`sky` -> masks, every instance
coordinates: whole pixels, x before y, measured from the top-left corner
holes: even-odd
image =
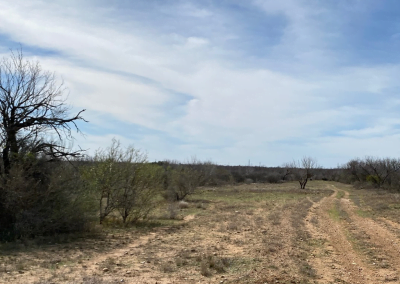
[[[25,58],[39,61],[44,70],[54,71],[59,81],[67,88],[64,93],[71,108],[72,115],[85,108],[84,116],[88,123],[78,123],[83,134],[74,133],[73,148],[82,147],[91,156],[97,149],[109,146],[113,138],[147,152],[150,161],[169,160],[189,161],[192,157],[227,165],[248,165],[277,166],[308,156],[315,158],[322,167],[335,167],[357,157],[400,157],[400,2],[396,0],[379,1],[373,0],[247,0],[118,0],[0,0],[0,57],[9,57],[10,49],[22,48]]]

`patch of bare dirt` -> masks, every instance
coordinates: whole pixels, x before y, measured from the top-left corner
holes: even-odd
[[[399,238],[384,226],[375,220],[367,217],[362,217],[357,214],[357,207],[350,201],[348,192],[346,190],[343,198],[337,198],[339,189],[332,185],[332,188],[335,192],[330,196],[313,205],[307,218],[309,220],[314,219],[318,222],[311,222],[307,223],[307,227],[315,239],[319,239],[323,242],[322,246],[317,247],[313,253],[316,257],[312,258],[312,264],[318,272],[321,283],[399,283],[399,277],[397,269],[400,265],[400,253]],[[391,221],[385,220],[385,222],[390,223],[394,228],[399,225]]]
[[[358,207],[351,201],[346,187],[322,182],[311,182],[309,190],[299,190],[295,184],[279,185],[243,185],[235,187],[206,190],[190,202],[187,208],[181,209],[182,218],[167,226],[159,227],[140,233],[134,230],[110,234],[99,240],[84,240],[70,244],[52,244],[41,248],[14,251],[0,254],[0,283],[32,283],[39,284],[62,283],[104,284],[113,283],[252,283],[256,284],[269,283],[399,283],[400,251],[399,224],[385,218],[372,219],[358,214]]]

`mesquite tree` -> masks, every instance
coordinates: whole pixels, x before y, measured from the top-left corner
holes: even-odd
[[[400,159],[392,158],[386,158],[366,157],[363,159],[353,159],[343,166],[343,168],[350,182],[368,183],[378,188],[383,187],[389,187],[396,186],[398,179],[398,173],[400,170]]]
[[[304,157],[298,161],[292,161],[294,162],[283,164],[287,171],[286,175],[290,174],[294,175],[294,178],[298,180],[300,185],[301,189],[305,189],[307,183],[310,178],[312,177],[314,169],[319,167],[316,159],[315,159],[311,157]]]
[[[46,161],[62,160],[63,158],[80,156],[83,151],[72,151],[65,146],[66,140],[72,139],[71,131],[75,129],[80,132],[76,122],[84,119],[81,115],[84,110],[79,111],[76,115],[69,115],[70,110],[63,95],[65,89],[62,83],[58,83],[54,73],[43,71],[40,64],[35,61],[25,59],[21,50],[17,50],[0,60],[0,144],[1,148],[0,157],[0,239],[12,239],[25,233],[34,231],[21,226],[21,220],[29,220],[25,223],[33,227],[33,223],[40,227],[47,222],[49,224],[55,220],[61,220],[47,212],[55,212],[56,207],[71,202],[69,198],[65,196],[61,186],[55,192],[52,188],[52,171],[44,165]],[[25,216],[27,214],[36,218],[34,222]],[[62,223],[54,224],[61,228]],[[43,229],[43,232],[49,233],[48,229]],[[39,160],[44,162],[42,165]]]
[[[54,73],[42,70],[41,66],[38,62],[24,59],[23,52],[19,50],[15,52],[11,51],[11,56],[3,58],[0,62],[0,142],[2,147],[3,173],[8,173],[14,161],[18,159],[22,151],[28,153],[43,154],[51,159],[72,156],[79,156],[82,151],[70,151],[64,144],[66,139],[72,138],[71,131],[73,127],[79,132],[76,122],[85,119],[80,115],[84,110],[79,111],[76,115],[69,116],[70,109],[63,96],[64,89],[63,84],[58,84]],[[58,138],[49,139],[52,135]]]
[[[303,157],[299,163],[300,167],[299,175],[300,177],[299,181],[301,188],[301,189],[305,189],[307,183],[310,178],[312,177],[313,173],[312,174],[313,169],[317,168],[318,167],[316,159],[309,157]]]
[[[119,212],[124,223],[128,220],[134,222],[146,218],[150,211],[155,207],[156,201],[162,185],[162,168],[157,165],[152,165],[147,162],[147,154],[131,146],[124,148],[118,140],[113,139],[110,147],[98,150],[93,160],[89,165],[84,166],[81,170],[82,176],[91,190],[97,197],[99,208],[99,220],[101,225],[106,217],[114,212]]]

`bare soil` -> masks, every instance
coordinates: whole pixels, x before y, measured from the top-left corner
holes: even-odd
[[[296,183],[276,184],[254,184],[201,189],[187,200],[188,204],[179,208],[165,204],[152,218],[147,226],[127,228],[102,228],[106,232],[97,237],[66,241],[61,239],[56,243],[34,244],[30,241],[0,246],[0,283],[84,283],[88,284],[103,283],[256,283],[400,283],[400,196],[382,191],[355,190],[346,185],[330,182],[311,181],[306,190],[300,190]],[[167,216],[176,216],[171,221]]]

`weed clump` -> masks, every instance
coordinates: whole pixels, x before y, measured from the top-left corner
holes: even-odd
[[[161,270],[165,273],[171,273],[175,271],[176,269],[175,265],[170,261],[169,262],[165,262],[161,264]]]
[[[200,267],[200,272],[202,276],[209,277],[213,275],[212,271],[214,271],[217,273],[222,273],[226,272],[226,270],[231,264],[231,262],[229,258],[223,258],[213,255],[206,255],[202,257]]]

